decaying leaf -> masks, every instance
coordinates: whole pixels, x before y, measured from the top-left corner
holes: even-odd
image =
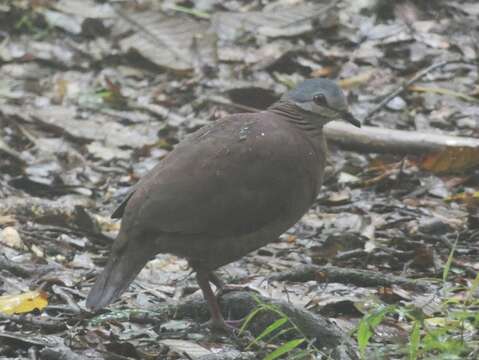
[[[461,147],[451,147],[439,152],[426,155],[421,162],[421,166],[423,169],[437,173],[442,173],[461,172],[472,168],[479,165],[479,148]]]
[[[25,313],[30,312],[36,309],[41,310],[48,305],[48,295],[43,291],[36,290],[14,295],[5,295],[0,297],[0,312],[9,315],[17,313]]]
[[[174,17],[166,17],[160,13],[150,12],[145,12],[126,15],[122,15],[123,21],[127,25],[123,27],[136,29],[136,32],[132,35],[127,37],[120,41],[120,46],[124,52],[134,50],[150,61],[160,66],[177,71],[190,71],[193,67],[193,61],[191,51],[195,36],[206,33],[207,25],[187,17],[180,16]]]
[[[213,17],[213,26],[219,37],[225,39],[236,39],[246,32],[256,33],[270,38],[287,37],[297,36],[313,30],[313,19],[319,19],[318,23],[321,28],[333,27],[338,18],[330,11],[334,6],[319,4],[313,4],[307,3],[291,7],[279,8],[272,11],[253,11],[240,13],[228,12],[218,12]]]

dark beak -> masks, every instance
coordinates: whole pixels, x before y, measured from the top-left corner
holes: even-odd
[[[346,111],[345,110],[342,114],[344,120],[348,121],[350,123],[355,126],[359,128],[361,127],[361,122],[353,116],[350,112]]]

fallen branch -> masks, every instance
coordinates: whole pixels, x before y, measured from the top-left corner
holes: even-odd
[[[423,155],[429,153],[437,152],[449,148],[466,148],[479,149],[479,139],[471,138],[411,131],[407,131],[365,126],[359,129],[351,125],[339,121],[335,121],[325,126],[324,131],[328,140],[344,149],[362,152],[366,152],[389,153],[407,155]]]
[[[345,333],[336,325],[320,315],[314,314],[307,310],[298,308],[291,304],[281,301],[271,299],[246,291],[232,291],[220,297],[219,302],[226,319],[243,319],[262,305],[271,305],[287,316],[288,320],[298,328],[302,335],[313,342],[315,346],[325,353],[331,354],[327,359],[342,360],[357,360],[357,349],[349,335]],[[177,304],[173,303],[161,304],[157,306],[154,312],[137,311],[110,313],[104,314],[93,321],[97,324],[112,319],[116,321],[129,321],[142,324],[150,324],[154,326],[160,326],[168,319],[191,319],[198,323],[204,323],[209,319],[210,315],[207,304],[201,296],[194,296]],[[256,337],[278,318],[278,314],[273,311],[260,311],[250,322],[247,329]],[[298,336],[297,332],[291,336]]]
[[[358,269],[343,268],[334,266],[327,266],[305,265],[293,270],[281,273],[270,277],[271,280],[282,281],[303,282],[315,280],[322,282],[334,282],[347,284],[351,284],[359,286],[386,286],[397,285],[411,288],[422,289],[427,289],[427,284],[418,280],[414,280],[399,276],[385,274],[380,272]]]
[[[244,291],[235,291],[226,294],[220,298],[220,304],[223,314],[227,314],[233,319],[240,319],[245,317],[259,307],[257,299],[263,303],[272,305],[276,307],[287,316],[290,321],[296,325],[303,335],[310,339],[314,339],[316,346],[325,352],[330,354],[331,358],[339,360],[358,359],[356,348],[349,336],[333,323],[317,314],[314,314],[304,309],[300,309],[291,304],[282,301],[274,300],[257,295]],[[198,321],[204,321],[208,319],[209,315],[207,306],[204,299],[197,298],[181,303],[172,309],[176,318],[193,318]],[[278,315],[272,312],[263,312],[255,317],[248,328],[255,336],[259,335],[266,327],[276,320]]]

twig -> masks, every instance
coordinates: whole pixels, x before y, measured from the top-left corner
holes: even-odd
[[[437,69],[439,69],[447,65],[455,63],[460,63],[467,64],[469,63],[459,60],[448,60],[450,61],[445,61],[433,64],[419,72],[414,76],[391,93],[387,96],[378,104],[371,110],[367,113],[363,120],[363,123],[367,124],[370,117],[381,109],[387,104],[395,97],[402,93],[404,91],[411,85],[416,82],[429,73]]]
[[[313,280],[353,284],[359,286],[387,286],[396,285],[422,289],[427,289],[427,284],[418,280],[414,280],[403,277],[381,273],[376,271],[372,271],[360,269],[351,269],[332,266],[326,266],[304,265],[293,270],[284,272],[271,277],[270,279],[280,281],[288,280],[286,281],[304,282]]]

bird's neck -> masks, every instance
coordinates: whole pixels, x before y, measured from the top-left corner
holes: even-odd
[[[319,116],[310,114],[304,111],[294,104],[288,101],[280,100],[269,107],[267,110],[283,117],[289,122],[293,124],[300,129],[305,132],[312,137],[322,137],[323,122],[317,118]]]

